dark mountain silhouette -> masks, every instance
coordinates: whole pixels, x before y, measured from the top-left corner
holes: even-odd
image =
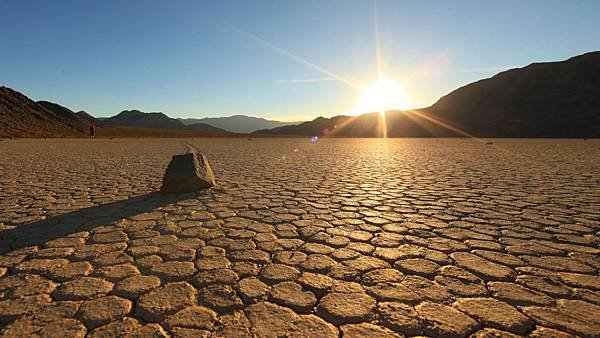
[[[214,133],[218,133],[222,134],[229,132],[225,130],[205,123],[197,123],[186,126],[181,121],[169,117],[163,113],[157,112],[147,113],[137,110],[126,110],[113,117],[103,119],[99,122],[103,125],[132,127],[141,128],[172,129],[184,129],[193,130],[197,132]]]
[[[451,122],[458,127],[475,134],[500,137],[600,137],[600,52],[592,52],[558,62],[534,63],[526,67],[502,72],[488,79],[481,80],[458,89],[443,97],[427,110],[438,117]]]
[[[63,120],[63,116],[54,112],[35,102],[24,95],[16,91],[0,85],[0,137],[4,138],[9,137],[80,137],[84,134],[70,123],[77,124],[75,120],[67,119],[67,121]]]
[[[369,113],[356,116],[346,116],[342,115],[329,118],[319,117],[312,121],[307,122],[294,126],[287,126],[266,130],[255,131],[256,134],[327,136],[358,137],[424,137],[439,136],[446,137],[459,136],[461,135],[438,125],[423,117],[427,115],[417,111],[404,112],[402,111],[388,111],[385,115],[385,124],[388,128],[384,129],[383,120],[380,113]]]
[[[52,112],[59,117],[67,124],[72,127],[84,133],[88,133],[89,127],[92,123],[86,118],[80,115],[75,113],[69,109],[56,103],[51,102],[47,101],[38,101],[37,103],[48,110]]]
[[[558,62],[535,63],[528,66],[499,73],[491,78],[478,81],[460,88],[443,97],[430,107],[422,109],[402,112],[392,111],[386,113],[387,135],[393,137],[459,136],[469,134],[481,137],[578,137],[595,138],[600,137],[600,52],[592,52]],[[371,113],[356,117],[338,116],[330,119],[320,118],[299,125],[256,131],[261,134],[322,135],[325,129],[334,130],[334,135],[344,136],[375,137],[382,135],[379,114]]]
[[[101,120],[103,125],[122,126],[134,127],[151,128],[174,129],[182,129],[185,127],[183,123],[175,119],[173,119],[162,113],[158,112],[147,113],[137,110],[125,110],[115,116]]]
[[[208,118],[196,119],[191,118],[185,119],[178,119],[183,123],[187,125],[198,123],[205,123],[231,132],[244,133],[249,133],[257,130],[274,128],[289,125],[294,125],[302,122],[285,122],[265,119],[263,118],[253,117],[242,115],[234,115],[227,117]]]

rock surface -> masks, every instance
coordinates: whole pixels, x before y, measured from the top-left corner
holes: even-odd
[[[174,155],[165,172],[161,189],[161,193],[188,193],[215,186],[215,180],[213,172],[206,156],[198,153],[191,152],[180,155]]]

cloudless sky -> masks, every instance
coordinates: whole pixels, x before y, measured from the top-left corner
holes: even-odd
[[[286,120],[300,120],[352,111],[359,93],[356,89],[332,78],[317,68],[349,78],[360,84],[369,84],[377,79],[374,25],[374,0],[280,0],[158,1],[0,0],[0,21],[2,28],[0,47],[0,84],[18,90],[33,99],[57,102],[74,110],[85,110],[96,116],[112,116],[125,109],[163,112],[173,117],[199,117],[241,114]],[[411,107],[428,106],[444,95],[461,86],[512,67],[521,67],[533,62],[561,60],[600,48],[600,1],[554,0],[532,1],[404,1],[380,0],[376,3],[382,66],[386,78],[404,83]]]

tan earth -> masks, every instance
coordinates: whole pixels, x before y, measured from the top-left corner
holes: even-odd
[[[600,140],[504,140],[440,139],[424,140],[328,139],[316,141],[292,139],[194,139],[0,140],[0,336],[122,337],[394,337],[422,335],[450,337],[535,336],[600,337]],[[207,154],[216,177],[218,188],[198,193],[164,196],[156,193],[171,155],[184,152],[187,141]]]

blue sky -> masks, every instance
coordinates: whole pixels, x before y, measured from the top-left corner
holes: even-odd
[[[173,1],[57,1],[0,0],[0,20],[3,30],[0,46],[0,84],[20,91],[33,99],[54,101],[75,110],[85,110],[96,116],[111,116],[125,109],[164,112],[173,117],[198,117],[240,114],[290,120],[329,116],[352,111],[359,94],[357,89],[331,77],[331,72],[365,86],[377,79],[374,26],[374,4],[373,0]],[[524,66],[532,62],[560,60],[586,52],[600,49],[600,1],[406,1],[378,0],[377,5],[381,63],[385,77],[403,83],[412,107],[428,106],[453,89],[511,67]]]

